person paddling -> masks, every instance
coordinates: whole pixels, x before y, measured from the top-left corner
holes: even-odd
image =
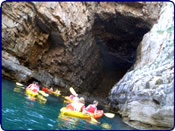
[[[86,112],[85,107],[85,101],[83,97],[82,97],[79,99],[78,97],[74,97],[73,99],[73,103],[67,105],[66,108],[73,111],[79,112],[83,111],[81,112]]]
[[[94,100],[93,103],[93,104],[88,105],[86,108],[86,110],[90,113],[96,114],[97,112],[98,101]]]
[[[72,101],[75,96],[74,95],[70,95],[69,97]]]
[[[26,89],[32,90],[31,91],[35,94],[37,94],[39,90],[39,86],[37,81],[36,83],[35,80],[33,83],[29,85]]]

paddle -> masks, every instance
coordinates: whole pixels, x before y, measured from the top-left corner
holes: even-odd
[[[21,88],[24,89],[26,89],[24,88],[28,86],[25,86],[22,84],[18,82],[16,82],[16,85]],[[40,90],[41,91],[38,91],[40,94],[46,97],[48,97],[50,95],[46,93],[45,92]]]
[[[72,87],[69,88],[71,89],[69,89],[72,94],[77,97],[78,95]]]
[[[25,86],[23,84],[16,82],[16,85],[21,86]]]
[[[104,113],[105,116],[109,118],[114,118],[115,114],[111,113]]]
[[[73,99],[72,101],[68,96],[61,96],[65,99],[67,99],[65,100],[71,103],[73,103]]]
[[[99,122],[91,115],[92,114],[88,112],[89,116],[90,114],[91,120],[91,121],[97,123],[101,123]]]
[[[50,95],[46,93],[45,92],[40,90],[39,92],[38,90],[39,93],[46,97],[48,97]]]
[[[115,114],[111,113],[104,113],[105,116],[109,118],[114,118]],[[78,95],[72,87],[70,87],[70,91],[73,95],[77,95],[78,97]]]
[[[107,123],[104,123],[100,125],[102,126],[102,127],[109,130],[112,128],[112,125]]]

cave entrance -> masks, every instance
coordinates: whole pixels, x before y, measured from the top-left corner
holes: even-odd
[[[31,77],[26,83],[28,84],[26,85],[28,85],[34,82],[35,81],[36,83],[37,81],[40,86],[41,84],[41,82],[36,79]]]
[[[119,13],[113,14],[104,13],[99,15],[97,13],[95,16],[95,21],[92,30],[94,36],[96,40],[96,44],[99,45],[101,56],[103,60],[103,70],[100,75],[101,76],[100,81],[99,87],[95,87],[97,88],[93,90],[94,95],[102,96],[106,96],[107,97],[110,90],[124,75],[128,70],[132,67],[136,60],[136,51],[138,46],[142,39],[144,34],[148,32],[151,28],[151,25],[147,22],[140,18],[138,18],[131,16],[125,16]]]

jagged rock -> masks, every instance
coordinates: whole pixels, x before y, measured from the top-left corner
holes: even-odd
[[[10,78],[14,80],[18,80],[19,82],[23,82],[30,78],[32,74],[32,71],[25,67],[13,62],[14,61],[4,59],[3,57],[2,59],[2,75],[8,78]]]
[[[137,59],[133,69],[125,74],[123,78],[113,87],[110,93],[110,100],[120,104],[115,108],[119,108],[119,113],[123,116],[125,121],[138,128],[143,129],[168,129],[173,128],[174,120],[174,56],[172,55],[174,51],[174,42],[173,33],[174,35],[173,7],[172,3],[165,3],[160,13],[161,15],[157,23],[153,27],[150,32],[145,35],[137,50]]]
[[[2,58],[3,58],[12,62],[16,64],[20,64],[17,58],[9,54],[9,53],[2,50]]]

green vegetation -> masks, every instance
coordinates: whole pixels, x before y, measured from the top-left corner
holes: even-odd
[[[169,33],[170,33],[174,30],[174,26],[172,26],[168,28],[167,31]]]
[[[157,30],[157,33],[162,34],[165,32],[162,30]]]

